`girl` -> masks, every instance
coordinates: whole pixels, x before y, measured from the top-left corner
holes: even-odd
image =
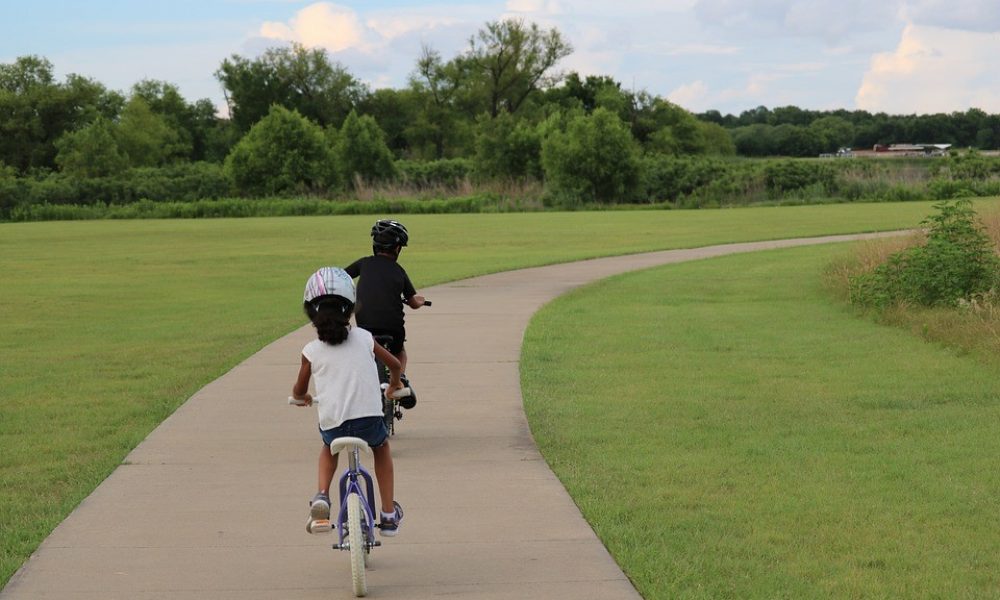
[[[313,521],[330,519],[330,503],[329,490],[336,469],[338,457],[330,453],[329,445],[336,437],[349,436],[362,438],[373,448],[375,472],[381,500],[381,536],[395,536],[404,512],[393,497],[394,475],[387,431],[383,419],[381,393],[375,361],[375,355],[390,368],[391,378],[385,393],[390,394],[402,388],[400,363],[393,355],[376,343],[369,331],[349,325],[356,299],[352,278],[341,268],[325,267],[313,274],[307,282],[304,294],[304,309],[317,331],[318,337],[304,347],[298,376],[292,390],[292,396],[306,406],[318,403],[319,428],[324,443],[319,456],[318,491],[310,503],[310,517],[306,530],[312,532]],[[314,378],[315,396],[308,394],[310,378]]]

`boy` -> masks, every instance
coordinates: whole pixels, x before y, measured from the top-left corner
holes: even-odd
[[[406,366],[404,302],[413,309],[418,309],[425,304],[424,296],[418,295],[405,271],[397,261],[402,248],[408,244],[409,237],[406,228],[395,220],[382,219],[377,221],[371,230],[373,255],[361,258],[344,269],[353,278],[359,278],[357,288],[357,306],[355,314],[357,325],[376,336],[389,334],[394,340],[387,349],[398,359],[404,374]],[[414,395],[400,400],[400,405],[407,409],[413,408],[416,401]],[[409,385],[404,376],[404,385]]]

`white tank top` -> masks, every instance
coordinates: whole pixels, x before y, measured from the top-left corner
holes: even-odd
[[[352,327],[346,340],[338,345],[332,345],[316,339],[305,346],[302,353],[310,363],[315,390],[314,401],[318,405],[319,428],[326,430],[336,427],[348,420],[382,415],[382,397],[374,355],[374,341],[372,335],[364,329]]]

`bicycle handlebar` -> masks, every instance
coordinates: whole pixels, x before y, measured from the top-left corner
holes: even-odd
[[[412,390],[408,387],[403,387],[395,392],[393,395],[393,399],[401,399],[412,395]],[[305,400],[301,400],[297,399],[292,396],[289,396],[287,401],[289,405],[298,406],[305,406],[306,404]],[[313,403],[318,403],[314,398]]]

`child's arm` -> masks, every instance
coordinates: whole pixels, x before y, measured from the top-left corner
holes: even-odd
[[[390,369],[390,380],[387,388],[385,392],[386,397],[390,397],[395,392],[403,388],[401,380],[401,363],[395,356],[378,343],[374,343],[373,349],[377,358]]]
[[[311,375],[311,362],[303,355],[301,358],[300,370],[292,389],[293,398],[304,402],[303,406],[308,406],[312,404],[312,398],[308,391],[308,387]]]

